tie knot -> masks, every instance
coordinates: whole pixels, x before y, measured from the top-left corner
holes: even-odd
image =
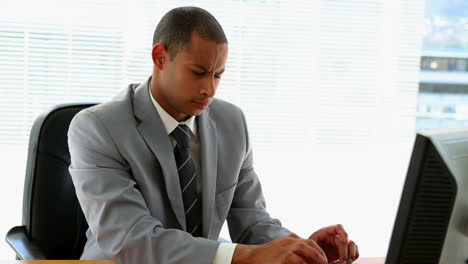
[[[185,125],[178,125],[171,133],[172,137],[173,136],[177,143],[177,145],[183,148],[189,148],[190,146],[190,129]]]

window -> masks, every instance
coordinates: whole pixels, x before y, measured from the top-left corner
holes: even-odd
[[[37,115],[54,104],[75,101],[101,102],[109,99],[130,82],[142,82],[151,72],[150,50],[154,27],[164,13],[175,6],[194,5],[205,8],[214,14],[223,26],[229,40],[230,54],[218,96],[242,107],[248,120],[257,172],[262,182],[270,213],[283,221],[285,226],[305,237],[324,225],[342,223],[359,245],[364,256],[381,256],[385,255],[414,136],[424,0],[296,0],[166,1],[132,0],[22,1],[10,0],[0,9],[0,159],[6,162],[8,184],[2,184],[0,206],[9,211],[0,223],[0,235],[21,222],[21,196],[29,128]],[[14,254],[1,243],[0,255],[6,258]],[[375,237],[375,230],[379,230],[379,237]]]
[[[417,112],[417,129],[426,129],[442,127],[464,126],[468,125],[468,39],[466,35],[468,28],[468,5],[467,1],[449,0],[427,0],[425,18],[425,31],[422,50],[420,79]]]

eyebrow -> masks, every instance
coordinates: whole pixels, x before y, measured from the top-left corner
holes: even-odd
[[[191,66],[195,66],[206,72],[210,72],[207,68],[201,65],[197,64],[190,64]],[[216,73],[217,74],[222,74],[225,70],[225,68],[222,69],[222,70]]]

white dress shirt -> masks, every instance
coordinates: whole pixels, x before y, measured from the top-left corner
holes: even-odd
[[[171,116],[160,106],[152,95],[151,90],[151,85],[149,88],[150,97],[162,121],[168,135],[170,135],[175,128],[180,124],[184,124],[188,126],[191,132],[191,155],[194,162],[195,167],[197,174],[197,190],[200,195],[202,189],[200,167],[200,147],[198,135],[197,125],[197,120],[196,116],[192,116],[188,119],[180,123]],[[213,264],[230,264],[237,244],[233,243],[227,243],[221,242],[218,248],[217,252],[213,261]],[[176,144],[175,140],[171,135],[171,140],[174,148]]]

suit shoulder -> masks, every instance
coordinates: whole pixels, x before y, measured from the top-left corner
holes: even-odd
[[[114,97],[110,100],[106,102],[99,104],[88,109],[88,111],[92,112],[93,114],[101,116],[102,115],[108,115],[114,112],[113,116],[122,111],[126,111],[133,101],[134,88],[130,86],[121,91]]]
[[[83,115],[87,112],[103,123],[114,123],[127,117],[133,116],[133,100],[134,88],[132,84],[129,87],[121,91],[113,98],[109,101],[96,105],[86,109],[76,115]]]

